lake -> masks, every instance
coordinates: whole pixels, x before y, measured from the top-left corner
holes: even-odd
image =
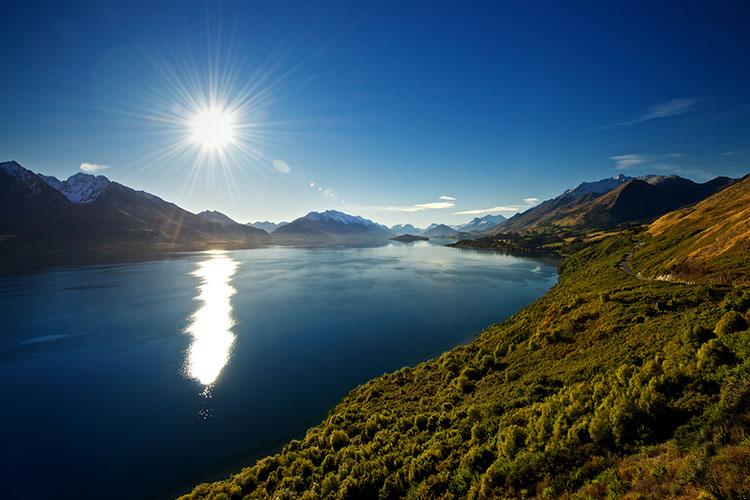
[[[351,389],[377,375],[425,360],[468,340],[489,324],[503,320],[545,293],[557,281],[556,267],[535,260],[487,252],[462,250],[422,242],[367,248],[314,249],[273,247],[251,250],[186,254],[162,261],[64,268],[0,278],[0,443],[3,498],[99,497],[122,498],[170,497],[204,480],[218,479],[279,447],[323,419],[330,408]]]

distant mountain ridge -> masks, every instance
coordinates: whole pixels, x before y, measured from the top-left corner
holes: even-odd
[[[226,215],[218,211],[212,210],[206,210],[196,214],[201,218],[208,221],[217,223],[225,227],[233,225],[238,224],[238,223]]]
[[[274,241],[285,243],[309,243],[314,244],[356,242],[365,241],[386,240],[391,234],[390,228],[359,216],[355,216],[334,210],[328,210],[323,212],[311,212],[275,230],[272,234]]]
[[[284,226],[288,224],[288,222],[284,221],[276,223],[269,221],[258,221],[246,223],[246,225],[260,229],[267,231],[265,232],[271,233],[277,229]]]
[[[661,176],[651,175],[634,178],[621,175],[614,178],[593,182],[585,182],[573,189],[567,190],[557,197],[546,201],[524,212],[515,215],[492,230],[489,234],[564,229],[578,230],[610,227],[618,224],[647,221],[681,207],[694,203],[712,195],[731,184],[734,180],[727,177],[719,177],[704,183],[699,183],[677,176]]]
[[[61,181],[53,176],[40,176],[49,186],[61,192],[69,200],[74,203],[90,203],[100,196],[111,183],[106,177],[87,174],[81,172],[70,176],[66,181]]]
[[[397,235],[406,234],[421,235],[424,231],[424,229],[415,227],[411,224],[396,224],[390,228],[391,232]]]
[[[449,238],[456,235],[460,232],[446,224],[438,223],[433,223],[425,229],[422,235],[432,238]]]
[[[489,214],[484,216],[475,218],[465,224],[457,226],[453,226],[457,231],[470,233],[486,231],[493,228],[499,224],[507,220],[507,218],[502,215],[491,215]]]

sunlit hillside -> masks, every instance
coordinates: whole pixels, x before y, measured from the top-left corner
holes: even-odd
[[[648,233],[652,238],[647,247],[637,252],[634,267],[650,276],[670,274],[676,279],[717,281],[733,284],[748,283],[750,263],[750,177],[746,177],[713,197],[695,205],[663,216],[649,226]]]
[[[750,494],[745,478],[750,462],[750,332],[747,324],[750,294],[748,288],[639,279],[620,266],[636,248],[634,261],[641,267],[667,261],[677,255],[659,238],[688,242],[681,252],[690,258],[700,257],[711,274],[731,273],[739,282],[747,279],[747,262],[738,267],[728,254],[740,259],[747,242],[736,235],[722,250],[689,252],[691,242],[702,243],[698,230],[726,231],[747,215],[746,180],[690,209],[667,215],[649,228],[652,238],[636,229],[595,242],[564,261],[559,282],[547,295],[501,324],[487,328],[476,340],[417,366],[385,375],[356,388],[319,424],[275,454],[221,482],[197,486],[186,498],[264,497],[283,498],[427,498],[620,497],[743,498]]]

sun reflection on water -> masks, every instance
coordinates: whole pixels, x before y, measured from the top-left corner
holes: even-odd
[[[192,338],[188,353],[186,365],[187,375],[205,386],[213,384],[228,361],[235,338],[232,328],[234,324],[230,299],[236,291],[231,285],[231,278],[235,274],[238,264],[223,251],[210,252],[210,258],[199,263],[197,269],[191,274],[200,278],[196,299],[202,303],[200,307],[192,316],[186,331]]]

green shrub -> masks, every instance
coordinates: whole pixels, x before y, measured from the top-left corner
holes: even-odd
[[[718,339],[712,339],[704,344],[696,353],[697,365],[699,369],[714,369],[722,365],[728,364],[732,362],[734,357],[732,351],[722,342]]]
[[[334,430],[330,435],[329,440],[330,446],[334,449],[339,449],[345,447],[349,442],[349,437],[345,431],[341,430]]]
[[[747,322],[739,312],[735,311],[729,311],[722,316],[715,328],[715,333],[720,336],[744,330],[748,328]]]

